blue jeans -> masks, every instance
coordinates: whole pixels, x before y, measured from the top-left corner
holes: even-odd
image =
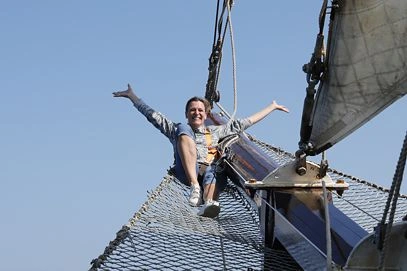
[[[204,174],[200,174],[200,166],[198,162],[196,165],[196,170],[198,177],[198,182],[204,186],[210,184],[217,184],[218,191],[220,191],[225,187],[226,183],[227,175],[223,172],[216,172],[217,168],[216,163],[213,163],[207,166],[203,173]],[[192,129],[189,125],[185,124],[178,124],[176,134],[176,139],[174,145],[175,167],[175,174],[177,178],[183,183],[189,186],[190,184],[187,179],[178,150],[177,146],[178,142],[178,138],[182,135],[189,136],[195,143],[195,137],[194,133]]]

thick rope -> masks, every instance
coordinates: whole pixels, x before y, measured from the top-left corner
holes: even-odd
[[[234,103],[233,112],[230,120],[234,119],[237,111],[237,90],[236,69],[236,62],[235,49],[234,40],[233,29],[231,13],[231,5],[233,4],[233,0],[228,0],[227,6],[228,10],[229,31],[231,45],[232,57],[232,69],[233,83]]]
[[[219,102],[215,102],[215,103],[222,112],[229,118],[229,122],[233,120],[235,117],[237,110],[237,89],[236,62],[236,58],[234,41],[233,28],[231,14],[231,8],[233,4],[233,0],[226,0],[225,5],[227,6],[228,14],[227,19],[227,23],[226,23],[229,27],[229,34],[231,43],[232,61],[232,70],[234,101],[233,113],[231,115]],[[224,35],[225,37],[226,29],[226,25],[225,28]],[[219,66],[218,73],[220,72],[220,64]],[[218,74],[217,79],[219,79],[219,75]]]
[[[407,150],[407,131],[406,133],[401,151],[393,180],[388,199],[386,205],[381,223],[382,226],[385,225],[387,214],[389,210],[390,202],[391,200],[391,208],[389,218],[388,226],[383,228],[385,237],[383,243],[383,247],[380,254],[380,260],[378,270],[384,270],[384,263],[386,255],[388,244],[388,240],[389,240],[392,227],[397,204],[398,197],[403,177],[404,170],[406,162]]]

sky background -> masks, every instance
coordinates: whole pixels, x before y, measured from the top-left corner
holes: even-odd
[[[0,17],[1,41],[0,81],[1,85],[0,110],[0,270],[15,271],[88,270],[91,260],[99,256],[118,231],[147,200],[147,191],[152,191],[161,181],[172,162],[172,148],[168,140],[146,121],[127,100],[112,97],[112,92],[126,89],[127,83],[150,105],[175,121],[184,122],[184,102],[193,95],[204,95],[213,36],[216,0],[170,1],[166,0],[150,1],[125,0],[117,1],[76,0],[64,1],[49,0],[27,1],[1,1]],[[321,1],[303,1],[237,0],[232,11],[236,56],[237,86],[237,117],[246,117],[264,107],[274,99],[290,108],[290,113],[275,112],[247,131],[257,138],[293,153],[297,150],[302,107],[306,85],[302,65],[308,62],[314,46],[318,26],[317,22]],[[385,187],[390,187],[406,130],[407,101],[404,97],[326,153],[331,168]],[[219,85],[222,106],[233,112],[233,98],[230,38],[224,44],[223,66]],[[405,181],[401,193],[407,193]]]

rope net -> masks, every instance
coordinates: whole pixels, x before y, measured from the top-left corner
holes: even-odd
[[[334,182],[342,180],[349,184],[349,188],[345,190],[342,196],[334,193],[333,201],[335,206],[364,229],[369,232],[373,232],[374,228],[381,219],[383,214],[389,193],[389,189],[382,187],[378,185],[341,172],[331,168],[328,169],[328,173]],[[260,141],[252,137],[249,138],[255,143],[279,165],[281,166],[295,159],[294,155],[283,150]],[[407,195],[400,194],[398,197],[397,208],[394,219],[395,222],[401,221],[407,213]]]
[[[262,270],[266,266],[270,266],[269,270],[282,270],[271,268],[276,266],[289,270],[298,270],[298,266],[285,251],[268,249],[263,248],[259,227],[257,208],[245,192],[230,182],[220,197],[221,212],[218,218],[214,219],[196,216],[197,208],[189,206],[188,201],[189,188],[182,184],[172,176],[167,175],[155,191],[149,195],[149,199],[125,226],[117,233],[117,237],[106,249],[103,255],[93,261],[91,270],[183,270],[192,268],[198,270],[208,269],[219,270]]]
[[[103,254],[91,262],[91,271],[106,270],[213,270],[303,270],[284,249],[272,249],[264,247],[260,226],[258,207],[243,189],[229,180],[226,189],[220,196],[221,212],[216,219],[201,217],[196,215],[198,208],[188,205],[189,188],[182,184],[171,175],[167,175],[153,192],[149,194],[147,200],[140,209],[117,234],[115,239],[109,243]],[[334,181],[341,179],[349,183],[349,188],[342,196],[336,195],[334,202],[335,206],[370,233],[380,220],[389,190],[330,169],[329,173]],[[281,165],[294,159],[293,155],[277,148],[259,141],[251,137],[251,140],[267,153],[275,162]],[[401,221],[407,212],[407,196],[399,195],[397,210],[394,221]]]

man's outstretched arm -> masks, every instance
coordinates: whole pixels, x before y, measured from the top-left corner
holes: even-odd
[[[283,111],[288,113],[290,111],[285,106],[277,104],[276,101],[273,101],[273,102],[260,111],[254,114],[249,117],[248,118],[252,124],[254,124],[258,122],[264,118],[269,114],[275,110],[278,110]]]

